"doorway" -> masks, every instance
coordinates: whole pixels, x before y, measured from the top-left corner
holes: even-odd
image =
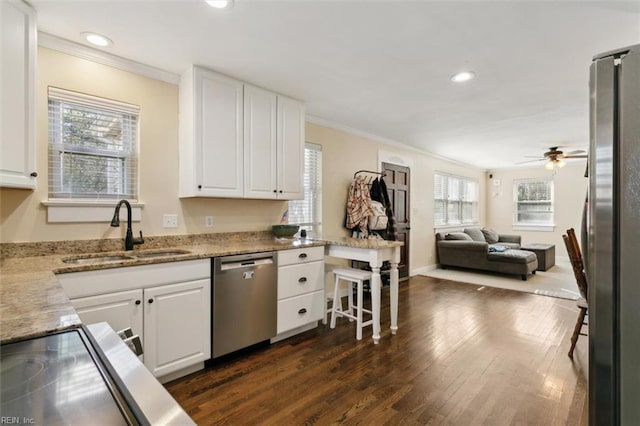
[[[405,243],[401,248],[400,262],[398,266],[399,276],[400,279],[405,279],[409,277],[410,234],[410,167],[381,162],[381,171],[385,174],[384,178],[388,192],[389,197],[396,221],[397,229],[397,240]]]

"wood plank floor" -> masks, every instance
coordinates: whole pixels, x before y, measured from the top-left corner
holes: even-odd
[[[388,289],[383,290],[382,337],[379,345],[374,345],[369,337],[356,342],[354,325],[341,317],[335,330],[321,325],[312,331],[229,360],[168,384],[167,389],[198,424],[345,424],[564,425],[584,425],[588,424],[587,391],[588,362],[587,338],[581,336],[572,362],[567,356],[570,335],[578,313],[575,302],[513,291],[453,282],[418,276],[401,284],[398,335],[389,332]],[[365,335],[370,337],[370,328],[365,328]]]

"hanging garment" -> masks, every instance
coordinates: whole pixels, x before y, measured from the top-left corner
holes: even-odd
[[[368,237],[368,224],[369,218],[373,213],[371,205],[370,191],[363,177],[357,176],[350,185],[348,195],[346,209],[346,227],[351,230],[358,230],[362,233],[364,237]]]
[[[385,237],[386,240],[397,240],[397,225],[392,206],[389,198],[386,184],[383,178],[380,178],[378,184],[380,192],[386,207],[386,213],[388,218],[388,222],[387,229]]]

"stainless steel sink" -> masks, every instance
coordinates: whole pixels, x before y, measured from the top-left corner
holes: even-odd
[[[191,252],[187,250],[166,250],[162,251],[139,252],[134,254],[137,258],[141,258],[141,259],[145,258],[166,257],[177,256],[179,255],[190,254]]]
[[[120,261],[127,260],[134,260],[134,258],[129,256],[121,255],[106,255],[104,256],[94,256],[82,257],[66,258],[61,260],[65,263],[72,264],[82,264],[99,263]]]

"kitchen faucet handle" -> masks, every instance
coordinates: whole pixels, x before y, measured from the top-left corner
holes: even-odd
[[[142,231],[140,229],[139,234],[140,232],[140,238],[138,239],[134,239],[134,244],[144,244],[144,240]]]

